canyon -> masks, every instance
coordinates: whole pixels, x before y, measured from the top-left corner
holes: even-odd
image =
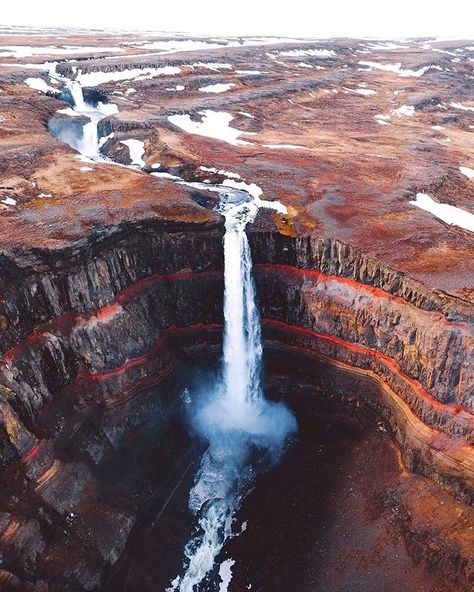
[[[281,212],[261,208],[247,230],[262,330],[265,393],[270,400],[284,403],[295,413],[302,434],[287,453],[301,486],[290,503],[285,499],[286,461],[257,480],[254,493],[243,503],[237,518],[255,515],[241,534],[229,541],[229,557],[239,557],[229,589],[288,590],[281,542],[272,549],[264,534],[272,528],[271,508],[265,508],[266,498],[312,529],[291,531],[290,521],[280,527],[291,541],[305,540],[309,548],[325,515],[324,498],[334,515],[320,555],[307,557],[302,565],[326,565],[323,575],[315,568],[297,589],[427,591],[471,590],[474,584],[474,394],[473,235],[469,225],[474,201],[472,42],[425,39],[396,43],[361,40],[195,39],[116,32],[28,31],[1,29],[0,34],[0,482],[0,590],[163,590],[179,571],[192,520],[184,508],[200,452],[182,420],[183,393],[204,368],[214,368],[221,357],[224,321],[224,221],[216,206],[221,194],[240,194],[286,206]],[[418,206],[420,194],[455,209],[455,222]],[[97,153],[80,148],[92,112],[97,144]],[[303,512],[314,504],[319,509],[314,523]],[[84,104],[80,109],[72,81],[79,85]],[[263,576],[250,568],[258,555]],[[348,522],[338,526],[337,505]],[[269,556],[282,568],[269,569]],[[370,571],[381,564],[386,575]]]

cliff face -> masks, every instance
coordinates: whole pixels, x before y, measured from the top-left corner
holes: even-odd
[[[125,230],[98,245],[93,240],[78,253],[67,253],[25,268],[2,294],[2,387],[5,394],[4,463],[16,452],[20,456],[28,451],[34,438],[34,420],[43,408],[63,391],[80,385],[84,395],[110,404],[136,388],[167,367],[161,351],[176,350],[184,339],[197,339],[222,323],[221,227],[169,231],[151,226]],[[473,376],[468,370],[473,358],[472,326],[462,309],[423,293],[422,286],[408,286],[393,271],[380,269],[339,243],[325,245],[319,240],[287,238],[273,232],[252,234],[256,279],[267,343],[277,341],[305,351],[313,351],[372,373],[384,380],[417,421],[467,444],[472,444]],[[168,362],[179,354],[166,353]],[[157,367],[150,373],[150,363]]]
[[[219,349],[222,324],[222,227],[218,225],[167,225],[152,223],[126,226],[102,240],[92,238],[72,250],[19,257],[2,294],[1,431],[3,482],[10,481],[4,499],[2,542],[22,578],[48,577],[56,562],[50,553],[60,539],[45,534],[41,512],[53,513],[53,524],[91,504],[100,512],[103,502],[90,500],[90,490],[98,487],[93,468],[104,462],[128,435],[140,422],[143,412],[130,411],[134,393],[167,377],[183,355]],[[473,497],[472,375],[467,371],[472,357],[472,326],[461,304],[427,292],[390,270],[384,269],[339,242],[325,242],[315,238],[294,238],[255,229],[251,238],[266,350],[277,356],[296,355],[297,380],[318,385],[320,395],[369,404],[389,424],[409,470],[431,478],[459,500],[457,508],[464,521]],[[80,585],[92,590],[118,557],[137,516],[120,506],[121,532],[109,531],[119,515],[113,510],[104,529],[116,546],[108,550],[103,566],[88,564],[92,575]],[[130,414],[132,423],[114,431],[105,419],[100,427],[89,428],[86,437],[77,426],[95,413],[107,413]],[[14,500],[31,498],[20,491],[26,487],[35,494],[36,517],[24,515]],[[64,457],[60,444],[70,441],[72,432],[82,458]],[[164,424],[171,416],[172,396],[168,408],[162,408]],[[100,548],[100,533],[91,536]],[[110,432],[105,446],[103,430]],[[26,545],[30,553],[18,553]]]

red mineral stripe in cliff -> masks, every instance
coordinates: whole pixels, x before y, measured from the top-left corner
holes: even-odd
[[[379,288],[348,278],[341,276],[326,274],[317,270],[298,268],[292,266],[279,264],[258,264],[253,267],[257,270],[276,272],[288,276],[294,276],[300,279],[310,278],[320,283],[326,284],[333,282],[349,286],[354,289],[376,298],[390,300],[404,306],[411,306],[418,308],[414,305],[401,298]],[[448,320],[441,312],[418,309],[423,313],[429,315],[446,326],[455,327],[465,329],[470,331],[471,328],[464,322]]]
[[[26,464],[29,462],[38,455],[40,448],[40,444],[36,444],[22,457],[21,462],[22,462]]]
[[[273,327],[284,331],[303,334],[332,343],[361,355],[372,356],[389,368],[391,372],[395,373],[413,389],[419,397],[424,399],[427,403],[435,409],[453,416],[461,412],[465,413],[474,421],[474,416],[471,412],[458,404],[450,403],[442,403],[427,393],[416,380],[412,379],[403,373],[397,363],[392,359],[377,351],[356,343],[352,343],[331,335],[320,333],[310,329],[299,327],[275,320],[262,319],[262,324],[267,327]],[[196,331],[215,330],[222,328],[217,324],[197,324],[186,327],[171,326],[166,331],[147,353],[127,361],[123,366],[104,372],[82,372],[78,374],[77,380],[93,380],[104,381],[124,373],[130,368],[146,364],[166,343],[167,338],[173,334],[178,335]],[[309,353],[315,353],[308,350]]]
[[[121,366],[105,372],[89,372],[85,371],[78,373],[76,380],[97,380],[102,381],[122,374],[133,367],[143,365],[156,355],[157,352],[166,345],[166,343],[170,336],[174,334],[198,332],[210,330],[222,329],[222,325],[216,324],[202,324],[200,323],[184,327],[174,326],[168,327],[163,334],[148,351],[144,354],[128,360]]]
[[[182,281],[192,279],[198,279],[215,275],[222,275],[222,270],[209,270],[200,272],[188,271],[168,275],[157,273],[142,279],[117,293],[113,303],[107,305],[88,315],[83,315],[70,312],[65,313],[53,319],[48,326],[49,332],[32,332],[20,343],[4,353],[2,357],[3,361],[8,364],[18,357],[28,348],[43,340],[45,340],[56,331],[61,330],[67,332],[82,325],[88,325],[100,322],[107,322],[113,319],[114,315],[119,313],[122,307],[132,298],[157,282],[167,282]]]
[[[340,338],[331,335],[320,333],[310,329],[299,327],[275,320],[263,319],[262,322],[265,326],[272,326],[286,331],[304,334],[333,343],[360,354],[372,356],[380,361],[392,371],[398,375],[414,389],[419,396],[428,402],[431,406],[440,411],[444,411],[454,415],[464,412],[470,415],[474,421],[474,416],[471,412],[460,405],[453,403],[442,403],[427,393],[416,380],[409,377],[402,372],[399,365],[392,359],[377,351],[362,345],[345,341]]]

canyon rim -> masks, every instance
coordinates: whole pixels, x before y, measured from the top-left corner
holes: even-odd
[[[198,36],[115,31],[0,27],[0,591],[70,591],[311,592],[460,592],[474,589],[474,254],[474,41],[430,38],[392,40]]]

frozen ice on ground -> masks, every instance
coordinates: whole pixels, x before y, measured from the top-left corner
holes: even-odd
[[[393,110],[392,114],[397,116],[399,117],[406,116],[411,117],[415,114],[415,110],[414,106],[408,105],[402,105],[402,106],[394,110]]]
[[[455,206],[434,201],[429,195],[422,193],[417,193],[416,200],[410,201],[409,203],[429,212],[438,218],[449,224],[458,226],[474,233],[474,214]]]
[[[293,49],[295,50],[279,51],[279,55],[287,57],[296,57],[311,56],[323,58],[327,58],[336,56],[336,54],[333,50],[323,49]]]
[[[46,81],[39,77],[30,77],[25,79],[25,83],[31,88],[39,91],[43,93],[52,92],[57,92],[57,89],[47,84]]]
[[[458,102],[451,102],[450,105],[455,108],[461,110],[474,112],[474,107],[468,106],[466,106]]]
[[[229,125],[233,118],[232,114],[226,112],[222,112],[209,110],[199,111],[203,121],[193,121],[189,114],[178,114],[169,116],[168,119],[173,125],[189,133],[221,140],[235,146],[240,145],[247,145],[251,143],[239,139],[239,136],[245,133],[249,133],[233,128]]]
[[[474,169],[468,167],[462,166],[460,166],[459,169],[462,174],[466,176],[470,179],[474,178]]]
[[[12,206],[17,205],[17,201],[14,199],[10,197],[7,197],[3,199],[0,202],[6,205],[10,205]]]
[[[127,140],[122,140],[121,143],[128,147],[131,161],[131,164],[137,166],[141,168],[145,165],[143,158],[144,152],[145,154],[144,142],[140,140],[134,139],[129,139]]]
[[[209,69],[214,71],[218,71],[222,69],[231,69],[233,68],[232,64],[227,63],[209,62],[198,62],[192,64],[193,69],[194,68],[204,68]]]
[[[199,88],[199,91],[207,93],[221,93],[230,90],[236,84],[232,83],[218,83],[210,85],[209,85],[202,87]]]
[[[57,110],[57,113],[70,116],[73,117],[81,117],[81,113],[76,112],[75,110],[70,107],[66,108]]]
[[[117,47],[105,47],[71,46],[58,47],[56,46],[38,46],[18,45],[16,46],[0,46],[0,57],[10,57],[21,58],[35,56],[58,55],[91,54],[117,52],[122,52],[125,50]]]
[[[157,76],[164,75],[176,75],[180,73],[181,69],[175,66],[154,67],[125,69],[120,71],[107,72],[103,71],[83,72],[79,69],[76,80],[82,87],[86,87],[97,86],[108,82],[129,80],[133,79],[138,80],[144,80],[151,79]]]
[[[241,177],[239,174],[224,170],[213,167],[200,166],[199,168],[203,171],[222,175],[231,178],[240,179]]]
[[[377,69],[389,72],[395,73],[402,77],[419,77],[429,70],[434,66],[431,65],[422,67],[417,70],[402,69],[402,63],[389,64],[391,63],[385,64],[377,62],[367,61],[359,61],[358,64],[367,67],[371,69]]]
[[[382,125],[389,125],[389,122],[391,117],[388,115],[382,114],[378,114],[374,116],[374,117],[377,123],[381,124]]]

